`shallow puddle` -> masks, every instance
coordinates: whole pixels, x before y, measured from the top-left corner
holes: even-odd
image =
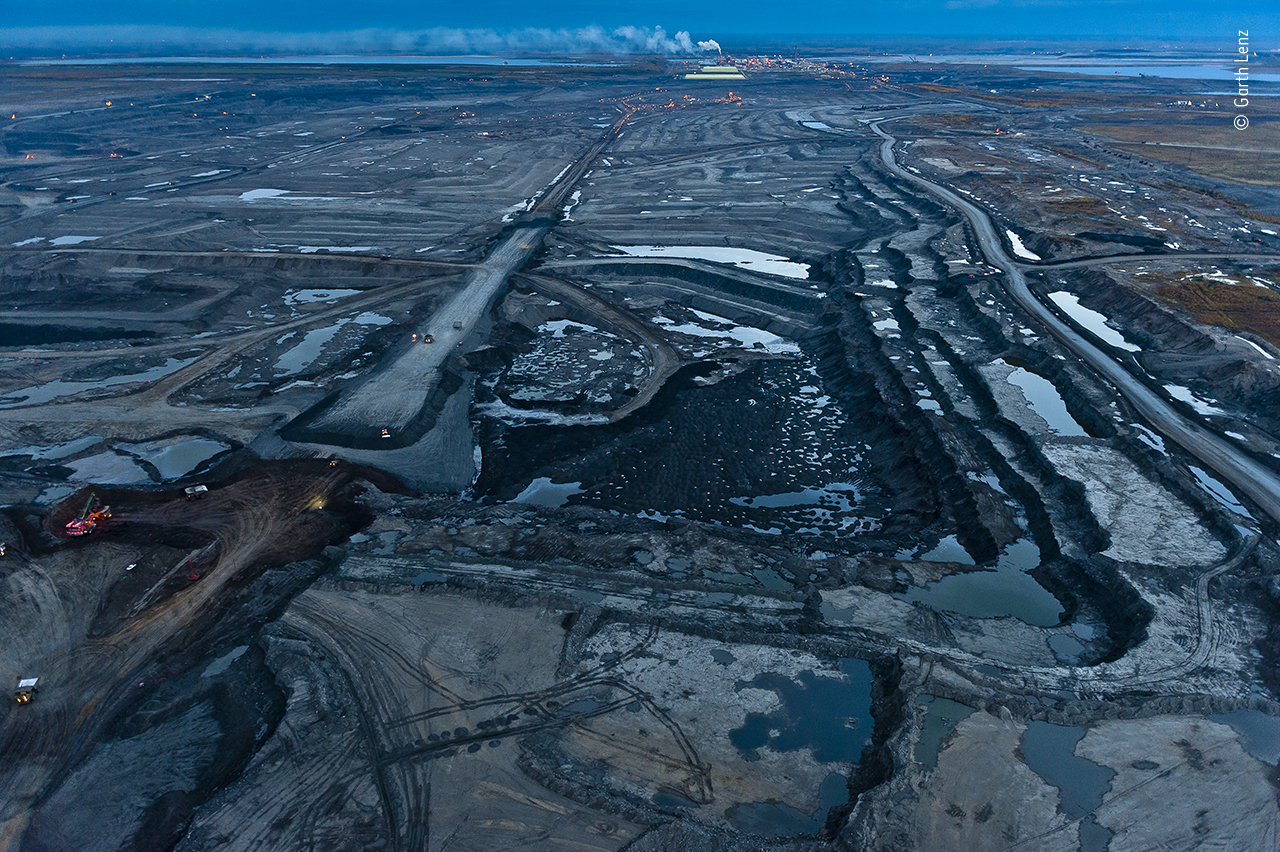
[[[45,403],[59,397],[73,395],[84,391],[109,387],[122,384],[154,381],[164,377],[193,362],[195,357],[182,359],[170,357],[165,363],[141,372],[115,376],[95,381],[72,381],[56,380],[44,384],[5,393],[0,398],[0,408],[11,408],[23,405],[33,405]]]
[[[1075,748],[1087,732],[1084,727],[1068,727],[1032,720],[1028,724],[1020,750],[1023,758],[1029,767],[1047,783],[1060,789],[1060,810],[1071,820],[1080,819],[1100,805],[1104,794],[1110,790],[1115,771],[1074,754]]]
[[[1020,258],[1038,261],[1043,259],[1039,255],[1026,248],[1019,235],[1011,230],[1006,229],[1006,236],[1010,241],[1014,254]]]
[[[733,828],[746,833],[771,837],[781,837],[817,834],[825,825],[827,815],[830,810],[843,804],[848,800],[847,780],[842,774],[830,773],[819,787],[819,807],[811,814],[807,814],[794,807],[776,802],[763,802],[734,805],[725,814]]]
[[[309,365],[321,354],[325,345],[331,341],[345,323],[340,322],[334,325],[309,331],[299,343],[279,357],[275,365],[275,370],[284,375],[296,374]]]
[[[754,326],[741,325],[727,318],[694,309],[687,309],[697,320],[680,323],[664,315],[657,315],[651,320],[656,324],[663,326],[665,331],[688,335],[722,343],[730,343],[748,349],[760,349],[777,354],[799,354],[801,350],[795,342]]]
[[[299,289],[286,291],[284,295],[284,304],[288,306],[303,304],[332,301],[360,293],[362,291],[354,289],[335,288],[333,289]]]
[[[923,554],[914,554],[908,549],[900,550],[895,557],[901,560],[914,560],[932,562],[949,562],[968,565],[975,565],[974,560],[960,543],[956,535],[952,534],[941,539],[938,544]]]
[[[1000,557],[995,569],[954,574],[922,587],[915,587],[897,596],[904,600],[921,602],[933,609],[979,618],[1012,616],[1034,626],[1049,627],[1058,625],[1063,609],[1057,598],[1026,572],[1039,566],[1040,550],[1033,542],[1024,539],[1008,545]]]
[[[1205,416],[1214,415],[1220,415],[1226,413],[1223,409],[1211,404],[1195,394],[1187,387],[1174,384],[1165,384],[1164,388],[1173,398],[1187,404],[1198,413]]]
[[[729,738],[745,760],[758,760],[761,748],[783,753],[807,747],[818,762],[856,763],[872,735],[874,721],[870,714],[872,675],[868,664],[863,659],[845,658],[839,661],[840,677],[820,676],[809,670],[803,671],[794,679],[774,672],[762,672],[749,682],[739,682],[737,689],[760,689],[774,691],[781,701],[781,707],[768,714],[749,712],[742,726],[729,732]]]
[[[150,476],[130,457],[111,451],[108,451],[64,464],[74,472],[68,478],[74,482],[84,482],[103,485],[126,485],[146,483],[150,481]]]
[[[1222,506],[1245,517],[1255,520],[1249,511],[1240,503],[1231,490],[1218,480],[1197,466],[1188,465],[1189,469],[1196,478],[1200,487]]]
[[[1280,718],[1268,715],[1257,710],[1240,710],[1234,712],[1209,716],[1210,720],[1231,726],[1239,735],[1239,740],[1245,751],[1254,757],[1272,766],[1280,765]]]
[[[1065,291],[1057,291],[1049,294],[1049,298],[1065,313],[1079,325],[1106,343],[1124,351],[1136,352],[1142,351],[1140,347],[1128,342],[1120,332],[1109,325],[1107,317],[1101,313],[1085,307],[1079,303],[1079,299],[1075,294]]]
[[[1058,435],[1086,437],[1088,434],[1072,416],[1057,389],[1049,380],[1018,365],[1006,379],[1009,383],[1018,387],[1032,410],[1047,423],[1052,431]]]
[[[925,766],[936,767],[943,740],[950,736],[958,723],[973,713],[975,709],[947,698],[921,695],[921,704],[927,706],[923,726],[914,751],[915,762]]]
[[[361,325],[387,325],[392,320],[374,313],[365,312],[353,318],[344,318],[332,325],[308,331],[301,341],[278,358],[274,368],[279,376],[288,376],[301,372],[323,354],[325,348],[342,329],[349,323]]]
[[[6,456],[16,456],[29,455],[36,460],[56,460],[71,456],[88,449],[104,440],[98,436],[89,436],[61,444],[45,447],[31,446],[7,450],[0,454]]]
[[[540,477],[535,480],[509,502],[549,507],[559,507],[567,503],[570,497],[582,493],[581,482],[553,483],[549,477]]]
[[[155,467],[164,480],[178,479],[190,472],[204,462],[222,452],[229,450],[229,446],[220,442],[203,438],[195,438],[190,440],[159,447],[144,445],[120,445],[121,448],[141,458]]]

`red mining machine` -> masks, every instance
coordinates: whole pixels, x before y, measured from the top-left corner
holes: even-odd
[[[97,509],[98,499],[96,494],[91,493],[78,517],[68,522],[65,526],[65,533],[70,536],[82,536],[93,532],[96,528],[98,523],[111,517],[111,511],[109,505]]]

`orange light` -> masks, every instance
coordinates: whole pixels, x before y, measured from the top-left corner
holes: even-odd
[[[108,107],[112,106],[112,101],[109,100],[105,102],[105,106],[109,106]]]

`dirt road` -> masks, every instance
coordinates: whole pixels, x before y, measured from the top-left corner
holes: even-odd
[[[438,386],[448,357],[463,346],[504,288],[509,277],[525,265],[556,222],[553,217],[563,205],[565,197],[597,157],[619,133],[630,116],[630,112],[619,120],[595,143],[557,176],[528,216],[519,222],[469,274],[462,289],[416,329],[416,335],[370,377],[348,390],[307,426],[324,436],[347,435],[358,443],[380,436],[388,438],[387,449],[402,446],[395,435],[413,423]]]

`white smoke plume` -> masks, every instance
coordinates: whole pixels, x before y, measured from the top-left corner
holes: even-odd
[[[509,54],[694,55],[720,49],[714,40],[694,42],[687,30],[670,35],[663,27],[626,26],[610,29],[594,26],[575,29],[551,29],[531,28],[510,31],[440,28],[413,31],[371,29],[341,32],[282,33],[155,26],[102,27],[56,27],[0,28],[0,49],[62,53],[69,51],[103,53],[134,52],[157,56],[174,56],[186,50],[215,54],[340,53],[365,54],[379,52],[456,55],[471,54]]]
[[[710,52],[714,50],[718,54],[722,54],[721,46],[715,39],[709,39],[704,41],[698,41],[697,46],[700,51],[706,52]]]

